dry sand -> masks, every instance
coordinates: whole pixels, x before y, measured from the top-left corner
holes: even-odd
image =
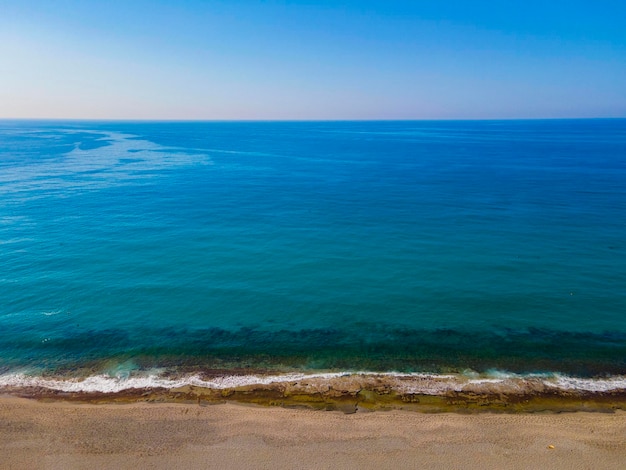
[[[399,468],[460,469],[510,468],[517,469],[626,469],[626,412],[607,413],[515,414],[430,414],[403,411],[343,413],[227,404],[203,406],[187,404],[80,404],[55,401],[47,403],[17,398],[0,398],[0,469],[73,469],[132,468],[177,469],[204,468],[227,469],[300,468],[325,469],[395,469]]]

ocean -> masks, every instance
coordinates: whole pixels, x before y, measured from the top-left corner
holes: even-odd
[[[196,377],[206,371],[225,377],[269,374],[273,377],[355,373],[458,375],[467,377],[538,376],[575,384],[612,381],[624,388],[626,371],[626,119],[594,120],[311,122],[198,122],[0,121],[0,386],[35,384],[79,389],[95,377],[118,390],[138,379],[145,384]]]

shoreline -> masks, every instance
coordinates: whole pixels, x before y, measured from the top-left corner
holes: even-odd
[[[440,412],[472,413],[481,411],[511,413],[582,411],[612,412],[626,409],[626,389],[624,377],[581,379],[561,376],[513,375],[494,377],[482,376],[382,373],[287,373],[283,374],[241,373],[234,375],[219,370],[204,375],[178,376],[149,375],[120,378],[100,375],[80,378],[35,377],[18,374],[0,376],[0,392],[10,396],[40,400],[95,404],[156,402],[163,403],[202,404],[237,403],[289,408],[308,408],[316,410],[338,410],[349,414],[361,411],[392,410],[408,410],[427,413]]]
[[[235,469],[282,468],[463,468],[472,469],[495,468],[545,468],[564,469],[587,468],[619,469],[626,458],[626,411],[617,410],[613,413],[538,413],[504,414],[414,413],[400,410],[346,415],[342,413],[255,406],[230,403],[212,406],[178,403],[81,404],[64,401],[49,402],[4,396],[0,398],[0,453],[3,457],[1,468],[39,469],[110,468],[134,469],[205,468]]]

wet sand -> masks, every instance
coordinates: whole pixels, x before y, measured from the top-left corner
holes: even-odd
[[[82,404],[66,401],[44,402],[30,399],[6,397],[0,399],[0,469],[147,468],[159,469],[194,468],[238,469],[279,468],[353,469],[374,468],[477,468],[622,469],[626,460],[626,411],[602,412],[495,414],[422,413],[398,410],[346,414],[336,411],[266,407],[231,403],[210,405],[179,403]]]

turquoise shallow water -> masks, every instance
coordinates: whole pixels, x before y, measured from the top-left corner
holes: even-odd
[[[124,122],[0,121],[0,371],[30,370],[45,373],[163,367],[223,369],[243,368],[405,371],[463,371],[562,372],[585,377],[626,372],[626,120],[411,122]]]

